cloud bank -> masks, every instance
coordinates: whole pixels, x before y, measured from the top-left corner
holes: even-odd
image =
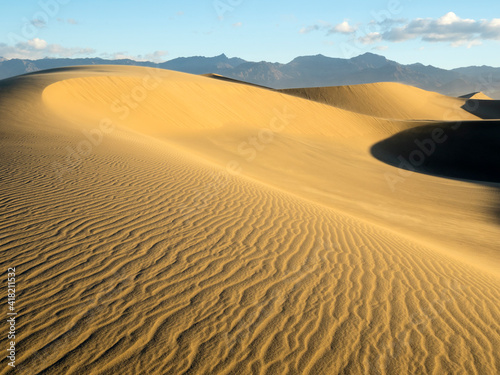
[[[71,48],[64,47],[58,44],[50,44],[44,40],[39,38],[35,38],[24,42],[20,42],[12,46],[4,43],[0,43],[0,57],[8,60],[13,59],[27,59],[32,60],[41,59],[46,57],[59,58],[88,57],[96,54],[96,50],[92,48],[81,48],[77,47]],[[169,54],[167,50],[159,50],[143,55],[130,55],[126,52],[109,53],[101,54],[101,58],[112,59],[130,59],[138,61],[150,61],[158,63],[165,61],[165,57]]]
[[[500,41],[500,18],[488,20],[483,19],[479,20],[461,18],[453,12],[450,12],[437,19],[427,18],[418,18],[411,20],[398,19],[394,20],[387,19],[380,22],[371,21],[364,32],[362,27],[352,26],[346,21],[333,26],[323,21],[301,29],[300,33],[304,34],[314,31],[326,31],[326,36],[336,33],[352,35],[355,41],[364,44],[373,44],[381,42],[402,42],[412,40],[419,40],[432,43],[445,42],[450,43],[454,47],[465,45],[469,47],[482,44],[484,40],[495,40]]]
[[[7,59],[40,59],[49,56],[70,58],[69,57],[88,55],[96,52],[91,48],[67,48],[57,44],[49,44],[44,40],[39,38],[35,38],[24,42],[20,42],[12,46],[10,46],[4,43],[0,43],[0,56],[1,56]]]

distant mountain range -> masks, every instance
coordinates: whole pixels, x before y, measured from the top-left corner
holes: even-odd
[[[106,60],[98,58],[70,59],[56,59],[48,58],[37,60],[5,59],[0,57],[0,79],[36,71],[67,66],[88,65],[130,65],[156,67],[195,74],[213,73],[255,84],[278,89],[302,87],[333,86],[380,82],[399,82],[448,95],[457,96],[480,91],[496,99],[500,99],[500,68],[485,66],[476,66],[447,70],[421,64],[403,65],[371,52],[350,59],[332,58],[321,55],[298,57],[286,64],[265,62],[251,62],[238,58],[229,58],[224,54],[214,57],[197,57],[178,58],[159,64],[129,60]]]

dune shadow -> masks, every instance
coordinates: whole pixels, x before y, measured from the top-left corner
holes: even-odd
[[[500,120],[498,121],[472,121],[451,123],[438,123],[434,125],[427,125],[405,130],[375,144],[371,149],[372,155],[379,160],[390,165],[415,172],[453,179],[465,180],[497,189],[498,195],[494,213],[500,223]]]
[[[109,67],[110,65],[83,65],[79,66],[69,66],[53,68],[45,69],[27,73],[20,76],[40,75],[43,74],[61,73],[65,72],[70,73],[76,71],[81,72],[86,70],[90,70],[95,71],[102,66],[102,71],[107,72],[104,67]]]
[[[208,73],[206,74],[201,74],[201,76],[218,80],[226,82],[241,84],[256,87],[265,89],[273,91],[278,91],[274,89],[273,88],[248,82],[243,81],[213,73]]]
[[[482,119],[500,119],[500,100],[487,100],[471,99],[466,101],[466,102],[461,108],[474,115]]]

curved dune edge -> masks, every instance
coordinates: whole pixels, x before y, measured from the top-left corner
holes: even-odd
[[[481,99],[469,99],[463,107],[466,110],[472,114],[482,119],[500,119],[500,100],[496,100],[488,99],[489,100]]]
[[[295,165],[294,185],[333,194],[321,185],[334,183],[322,177],[329,162],[335,164],[339,189],[349,185],[352,200],[367,206],[375,193],[398,205],[397,194],[387,193],[373,177],[392,170],[368,156],[366,145],[410,124],[388,123],[380,130],[375,127],[384,122],[278,94],[266,96],[258,89],[225,83],[215,87],[188,75],[178,75],[156,94],[150,92],[151,103],[144,100],[131,117],[115,120],[117,126],[82,160],[57,179],[52,168],[66,156],[67,147],[76,149],[83,139],[82,130],[93,131],[102,119],[116,115],[106,105],[133,89],[145,70],[134,68],[118,71],[108,68],[97,74],[131,74],[131,80],[105,78],[109,85],[83,77],[97,73],[89,69],[27,77],[15,82],[0,105],[2,119],[2,175],[10,177],[1,193],[3,217],[0,242],[2,263],[15,259],[19,269],[19,373],[31,374],[238,373],[357,373],[361,374],[460,373],[494,374],[500,369],[498,323],[500,319],[498,277],[436,248],[411,240],[411,235],[372,224],[352,202],[338,211],[329,199],[316,203],[300,198],[299,191],[279,185],[271,165],[282,168],[292,160],[287,150],[291,149],[306,163],[311,158],[318,161],[321,173],[306,165]],[[224,168],[232,143],[245,138],[272,120],[274,107],[284,102],[297,113],[316,111],[309,120],[301,115],[249,164],[239,160],[245,172],[236,177],[199,160],[199,154]],[[460,182],[444,180],[448,194],[451,188],[459,197],[475,192],[487,198],[489,193]],[[420,183],[441,195],[441,183],[428,176],[414,176],[406,182],[411,190]],[[182,104],[190,100],[210,109],[205,119]],[[61,81],[66,91],[40,95],[50,81]],[[485,229],[470,217],[470,228]],[[251,182],[247,174],[273,187]],[[370,180],[370,189],[359,184],[362,178]],[[439,208],[447,214],[448,202],[444,201]],[[402,202],[407,199],[405,188],[401,188]],[[80,93],[80,99],[72,98],[69,93]]]
[[[438,93],[430,92],[399,83],[389,82],[362,84],[357,85],[290,89],[280,90],[280,92],[312,100],[344,109],[376,117],[411,120],[435,120],[440,121],[473,120],[478,118],[460,107],[466,104],[467,99],[448,97]]]
[[[450,178],[466,179],[480,183],[500,183],[500,173],[498,169],[500,162],[500,121],[488,121],[484,122],[466,122],[454,124],[429,125],[406,130],[376,144],[372,148],[372,154],[380,160],[392,165],[420,172],[443,176]],[[415,145],[415,138],[425,139],[425,141]],[[402,159],[407,161],[410,163],[402,163]]]
[[[212,73],[208,73],[206,74],[201,74],[201,76],[218,80],[246,85],[250,85],[250,86],[262,88],[267,89],[274,91],[276,91],[275,90],[269,87],[251,83],[224,76],[219,74]]]
[[[415,125],[381,119],[336,108],[326,107],[320,104],[259,88],[175,72],[167,71],[151,74],[155,70],[151,70],[142,76],[134,76],[120,74],[109,76],[96,75],[62,80],[52,84],[43,90],[43,100],[46,105],[61,117],[69,121],[82,118],[88,121],[106,117],[111,119],[138,132],[150,135],[165,137],[224,128],[231,132],[250,128],[259,129],[270,125],[269,117],[276,116],[278,121],[287,115],[293,116],[294,122],[287,124],[283,132],[300,135],[345,138],[373,135],[379,137]],[[287,108],[294,106],[294,114],[287,114]],[[62,101],[69,110],[60,107]],[[339,123],[351,125],[348,126],[334,126]],[[299,124],[308,123],[308,128]],[[276,129],[281,125],[274,123]],[[214,103],[218,109],[214,112]],[[326,112],[329,118],[323,117]]]
[[[466,95],[459,97],[462,98],[479,100],[493,100],[493,99],[482,92],[477,92]]]

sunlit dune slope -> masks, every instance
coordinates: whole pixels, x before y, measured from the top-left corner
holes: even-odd
[[[467,99],[448,97],[437,93],[425,91],[414,87],[398,83],[388,82],[381,83],[363,84],[358,85],[292,89],[280,90],[281,92],[356,112],[378,117],[400,119],[417,119],[447,121],[454,120],[458,118],[473,120],[478,118],[461,108],[465,104]]]
[[[469,94],[459,97],[462,98],[470,99],[483,100],[494,100],[482,92],[476,92],[474,93]]]
[[[146,70],[140,76],[135,69],[118,67],[109,74],[97,72],[85,76],[60,80],[43,90],[43,103],[70,124],[99,124],[103,119],[118,123],[127,129],[159,137],[185,147],[189,152],[222,167],[263,183],[386,226],[426,240],[451,245],[453,254],[473,254],[473,261],[483,261],[488,264],[491,257],[498,259],[500,255],[495,252],[497,227],[492,221],[497,205],[496,193],[480,185],[455,183],[463,198],[449,194],[450,181],[422,176],[407,178],[408,173],[387,167],[371,156],[370,151],[373,145],[398,133],[424,125],[440,127],[437,122],[390,120],[368,116],[300,98],[263,89],[174,72]],[[478,118],[457,106],[456,99],[440,96],[451,107],[439,107],[456,124],[469,117]],[[438,95],[396,84],[398,88],[422,94],[425,100]],[[369,110],[371,97],[364,99],[358,96],[360,108],[364,102]],[[412,141],[408,154],[423,147]],[[476,213],[474,226],[467,216],[471,211]],[[425,144],[425,137],[414,140]],[[455,137],[453,131],[443,137]],[[422,223],[423,228],[415,227],[415,223]],[[477,231],[484,233],[478,240]],[[457,206],[457,201],[466,201]]]
[[[222,130],[236,132],[247,129],[257,129],[268,126],[273,115],[286,117],[288,108],[293,106],[296,121],[287,125],[285,133],[343,138],[370,134],[387,135],[408,127],[403,123],[386,121],[336,108],[327,108],[321,104],[250,86],[226,82],[182,73],[172,72],[151,75],[155,70],[146,71],[144,76],[133,75],[127,68],[118,70],[116,75],[97,75],[62,80],[46,88],[43,93],[44,103],[55,112],[70,122],[93,120],[105,115],[138,132],[158,136],[169,136],[177,134],[191,134],[199,131]],[[278,128],[280,124],[275,123],[273,127]],[[326,109],[329,117],[324,117]]]
[[[0,172],[2,176],[0,238],[0,261],[4,269],[16,265],[18,302],[16,374],[444,374],[497,374],[500,370],[500,297],[498,268],[499,184],[448,179],[406,171],[378,160],[370,153],[373,145],[400,134],[430,126],[443,129],[450,138],[455,134],[448,128],[471,115],[457,110],[453,101],[449,102],[454,122],[397,121],[377,118],[261,88],[173,72],[131,67],[84,67],[51,71],[0,81]]]

